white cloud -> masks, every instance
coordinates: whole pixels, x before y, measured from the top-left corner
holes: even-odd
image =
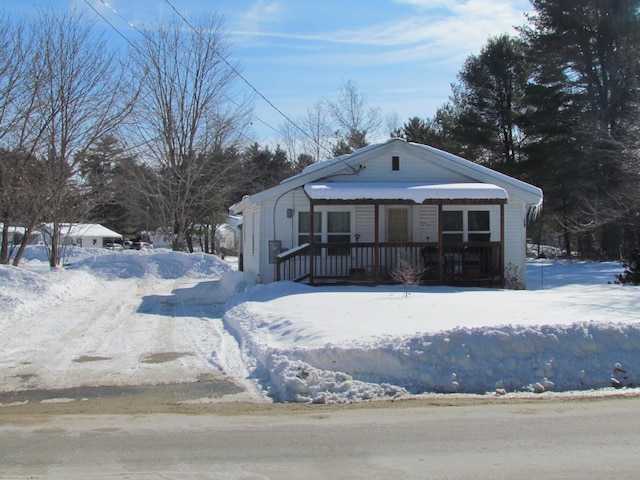
[[[514,27],[525,23],[524,12],[531,9],[524,6],[525,2],[517,0],[470,0],[465,2],[438,0],[401,0],[416,7],[416,14],[402,20],[350,29],[309,34],[262,30],[255,30],[241,34],[260,38],[264,41],[273,38],[297,41],[291,47],[310,55],[309,62],[358,65],[374,65],[446,58],[457,63],[472,53],[477,53],[490,37],[505,33],[514,33]],[[336,52],[330,48],[330,44],[343,44],[353,46]],[[278,61],[305,61],[299,57],[291,58],[281,56]],[[322,54],[314,53],[314,46],[323,45]],[[265,2],[259,2],[259,6],[266,6]]]
[[[427,42],[467,48],[481,44],[490,36],[513,31],[513,27],[524,23],[523,9],[519,9],[511,2],[498,2],[490,0],[473,0],[466,2],[453,2],[446,10],[438,9],[425,13],[418,14],[410,18],[385,25],[375,25],[352,31],[331,32],[321,39],[328,41],[384,46],[405,45]]]
[[[238,20],[238,24],[239,28],[247,32],[257,32],[261,31],[262,25],[282,21],[285,11],[281,3],[277,1],[257,0],[251,6]]]

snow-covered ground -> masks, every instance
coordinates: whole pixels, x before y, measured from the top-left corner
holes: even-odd
[[[346,402],[428,392],[459,393],[598,391],[600,395],[616,387],[636,390],[640,373],[640,288],[613,284],[616,274],[623,271],[621,264],[537,261],[529,264],[527,291],[442,287],[412,287],[406,297],[401,286],[316,288],[287,282],[264,285],[245,285],[234,266],[210,255],[177,253],[166,250],[116,252],[96,249],[74,249],[68,257],[70,266],[57,271],[49,271],[42,247],[29,247],[22,268],[0,266],[0,392],[39,388],[61,388],[85,385],[134,385],[199,381],[220,371],[243,386],[254,401],[267,396],[275,401]]]

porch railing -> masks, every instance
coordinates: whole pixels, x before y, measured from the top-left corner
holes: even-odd
[[[456,284],[501,285],[503,276],[499,242],[460,242],[443,244],[441,249],[437,243],[314,243],[314,251],[312,256],[310,245],[306,244],[281,254],[278,258],[276,266],[277,280],[308,281],[313,284],[344,283],[378,284],[392,281],[391,275],[398,263],[398,259],[402,259],[420,273],[421,284]]]

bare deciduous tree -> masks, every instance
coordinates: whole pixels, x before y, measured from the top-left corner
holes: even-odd
[[[16,59],[18,64],[12,64],[8,57],[2,56],[2,79],[0,140],[6,151],[14,152],[22,160],[13,163],[11,195],[17,195],[19,191],[26,190],[30,194],[22,196],[20,219],[8,212],[2,219],[6,222],[19,221],[26,229],[25,237],[14,259],[14,264],[18,264],[31,232],[45,218],[54,224],[51,249],[50,264],[53,268],[59,265],[59,223],[75,219],[65,219],[67,189],[72,186],[80,155],[101,136],[116,129],[132,104],[127,101],[130,90],[115,62],[114,54],[108,52],[104,43],[95,33],[94,25],[75,12],[61,13],[47,9],[23,24],[8,24],[9,36],[2,36],[3,50]]]
[[[346,148],[352,151],[368,144],[367,137],[377,134],[382,121],[380,108],[370,107],[366,95],[358,91],[357,83],[352,80],[343,81],[337,100],[326,102],[331,116],[337,125],[337,131],[339,138],[338,150]]]
[[[214,154],[238,141],[239,135],[248,122],[250,104],[232,91],[238,68],[227,63],[228,46],[223,32],[221,19],[215,15],[202,18],[195,22],[187,23],[176,19],[161,21],[153,28],[148,28],[132,53],[136,77],[140,85],[141,94],[135,115],[138,137],[143,138],[148,149],[145,156],[155,175],[153,179],[147,178],[143,190],[148,193],[155,222],[169,230],[165,233],[172,235],[173,250],[183,250],[187,233],[192,223],[192,217],[199,205],[211,202],[211,198],[230,187],[230,173],[237,168],[233,161],[212,161]]]
[[[403,254],[399,253],[397,257],[395,267],[390,273],[391,279],[403,285],[405,296],[408,296],[408,291],[411,286],[419,283],[423,273],[424,273],[424,269],[419,267],[413,263]]]
[[[52,10],[40,13],[33,26],[38,41],[35,46],[41,51],[45,82],[38,96],[38,101],[48,121],[39,150],[44,159],[48,182],[47,216],[52,225],[50,266],[57,267],[60,260],[60,223],[76,219],[67,218],[68,194],[84,153],[102,137],[117,130],[133,105],[132,89],[118,65],[114,53],[109,51],[101,37],[96,34],[94,25],[79,14],[73,12],[60,14]]]
[[[24,179],[29,155],[24,153],[24,140],[30,114],[33,109],[33,95],[29,95],[30,82],[37,80],[32,77],[27,78],[28,67],[30,63],[27,59],[28,43],[23,23],[15,22],[7,16],[0,14],[0,221],[2,225],[2,235],[0,247],[0,263],[8,263],[10,259],[9,236],[11,229],[18,222],[20,215],[17,211],[24,199],[19,198],[25,191]]]
[[[307,109],[306,113],[297,120],[297,126],[287,123],[281,127],[281,131],[288,149],[289,159],[297,159],[302,155],[307,155],[311,157],[315,163],[331,157],[331,142],[333,135],[333,131],[326,102],[321,101],[317,101],[311,108]]]

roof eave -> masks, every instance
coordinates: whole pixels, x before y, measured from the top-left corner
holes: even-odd
[[[471,170],[475,173],[482,175],[486,178],[490,179],[490,183],[500,182],[518,190],[517,196],[523,199],[527,205],[534,206],[541,206],[543,198],[543,193],[540,188],[497,171],[450,153],[427,145],[412,143],[410,144],[423,149],[452,162],[457,165],[462,166]],[[454,170],[446,162],[439,165],[449,170]]]

